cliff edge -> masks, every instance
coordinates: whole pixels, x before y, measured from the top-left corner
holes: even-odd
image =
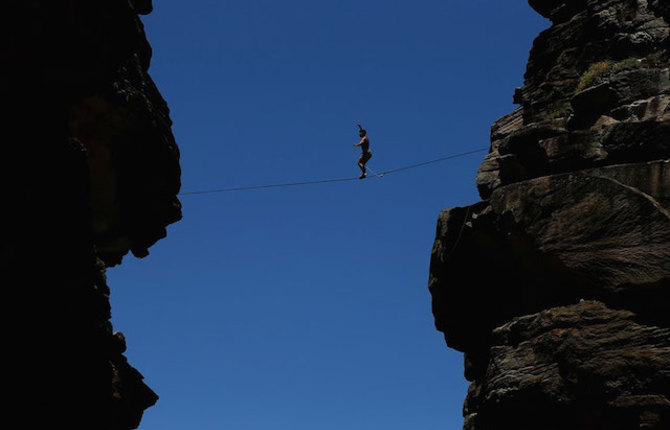
[[[144,410],[155,403],[158,397],[143,381],[143,376],[126,361],[124,336],[113,330],[105,268],[120,263],[128,251],[139,257],[147,256],[149,247],[166,235],[166,226],[182,218],[177,194],[180,187],[179,153],[171,129],[168,107],[148,74],[151,51],[138,15],[152,12],[151,0],[6,0],[0,20],[0,86],[3,204],[0,214],[5,329],[3,339],[7,422],[20,428],[51,428],[119,430],[137,428]]]
[[[490,150],[480,167],[475,181],[482,201],[471,206],[448,209],[440,214],[431,258],[429,284],[436,327],[443,332],[448,346],[465,353],[465,376],[471,383],[464,407],[464,429],[670,429],[670,163],[670,2],[663,0],[529,0],[530,6],[553,23],[534,40],[522,87],[515,91],[514,100],[520,107],[492,124]]]

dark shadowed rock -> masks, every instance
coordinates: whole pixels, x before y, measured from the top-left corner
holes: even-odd
[[[8,312],[4,312],[6,371],[3,385],[7,393],[5,420],[27,429],[51,428],[117,430],[137,428],[144,410],[155,403],[158,396],[144,383],[142,375],[124,358],[125,340],[112,330],[106,267],[119,263],[128,250],[141,257],[154,242],[165,236],[166,226],[182,217],[177,196],[180,182],[179,153],[171,132],[168,108],[147,72],[152,54],[137,13],[150,11],[151,2],[119,0],[83,1],[7,0],[0,16],[0,115],[3,147],[2,183],[7,185],[0,217],[2,233],[1,261]]]
[[[670,3],[664,0],[653,0],[649,2],[649,5],[656,14],[661,16],[666,20],[664,21],[670,22]]]
[[[152,0],[132,0],[132,4],[139,15],[140,14],[145,15],[150,13],[153,11],[153,7]]]

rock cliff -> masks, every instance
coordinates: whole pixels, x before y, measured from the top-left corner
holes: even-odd
[[[530,6],[553,23],[533,43],[522,88],[515,90],[514,100],[520,107],[492,124],[490,151],[478,170],[476,182],[482,201],[471,206],[448,209],[440,214],[431,259],[429,285],[436,328],[444,333],[447,345],[465,353],[465,377],[472,382],[464,405],[465,429],[670,429],[670,15],[668,0],[529,0]]]
[[[2,266],[4,300],[4,386],[7,396],[4,421],[19,428],[51,428],[121,430],[137,428],[144,410],[156,402],[157,397],[123,355],[126,346],[123,334],[113,331],[105,268],[119,263],[128,251],[139,257],[147,255],[149,246],[166,235],[166,226],[182,217],[177,195],[180,185],[179,153],[172,134],[168,108],[148,74],[151,51],[138,15],[151,12],[151,0],[6,0],[0,20],[0,86],[3,204],[0,219],[2,234]]]

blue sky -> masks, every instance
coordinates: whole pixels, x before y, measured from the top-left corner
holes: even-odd
[[[123,265],[109,270],[114,328],[127,334],[129,360],[161,398],[146,414],[140,429],[331,430],[461,429],[461,405],[466,393],[462,354],[447,349],[440,333],[434,329],[427,286],[429,260],[437,216],[442,209],[478,202],[475,173],[485,153],[481,152],[376,179],[228,193],[182,196],[184,220],[168,228],[168,237],[154,246],[146,259],[125,258]],[[383,171],[440,157],[488,147],[491,123],[513,109],[513,88],[520,86],[532,41],[548,24],[523,1],[381,0],[336,1],[204,0],[159,0],[152,15],[142,18],[155,53],[150,72],[172,109],[173,129],[182,153],[183,192],[359,176],[356,122],[368,129],[373,155],[368,167]]]

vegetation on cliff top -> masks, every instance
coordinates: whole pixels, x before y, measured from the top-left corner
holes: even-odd
[[[582,76],[579,81],[575,92],[580,92],[589,87],[598,83],[611,74],[622,71],[644,66],[649,67],[657,67],[664,64],[664,52],[656,52],[641,58],[631,57],[615,62],[611,60],[605,60],[592,64]]]

